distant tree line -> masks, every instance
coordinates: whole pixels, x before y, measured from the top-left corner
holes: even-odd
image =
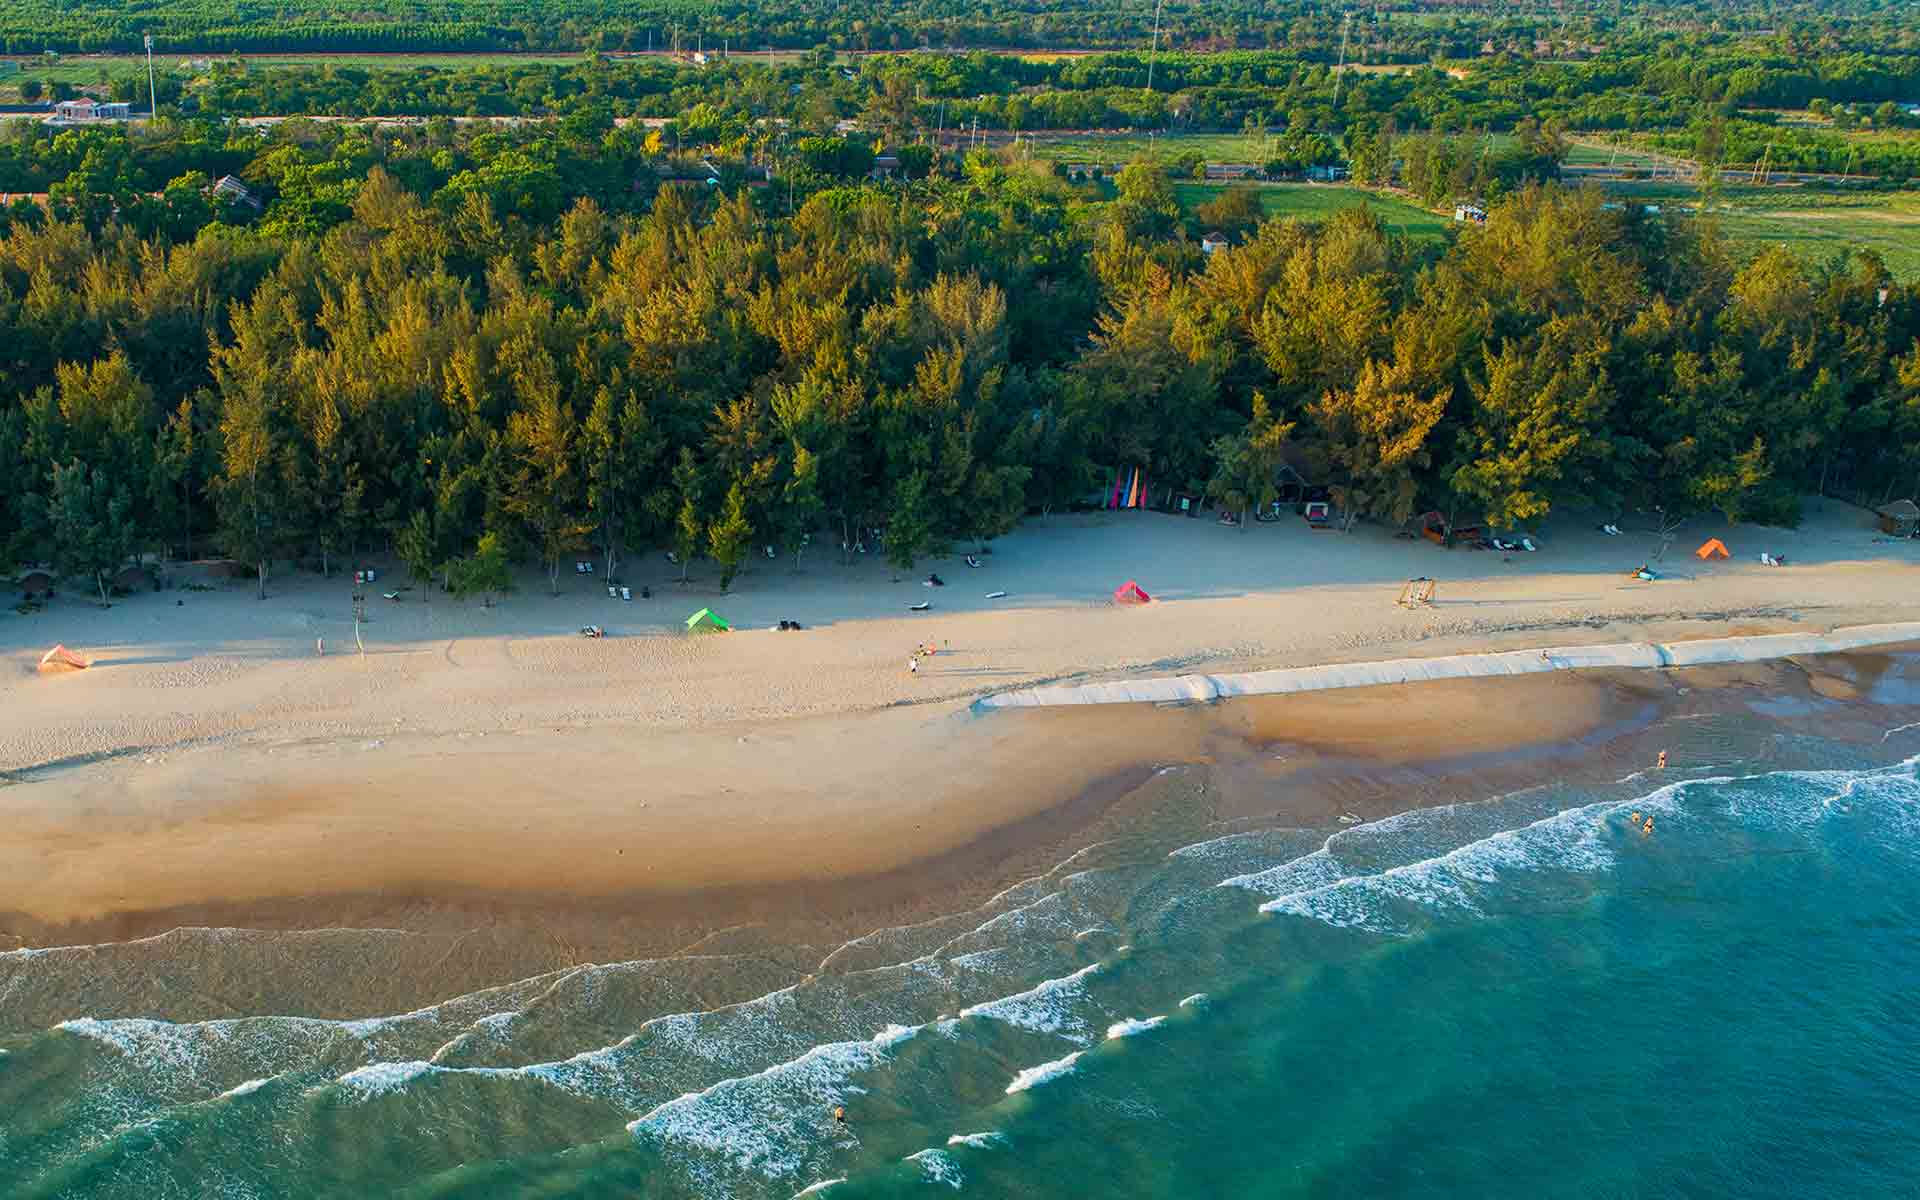
[[[136,51],[150,32],[172,50],[198,53],[491,51],[704,48],[808,50],[821,45],[844,51],[1001,48],[1135,48],[1157,35],[1170,50],[1290,49],[1330,61],[1413,64],[1502,52],[1570,58],[1639,38],[1684,34],[1778,46],[1790,55],[1814,47],[1873,52],[1914,48],[1910,8],[1896,0],[1809,0],[1780,4],[1751,0],[1718,0],[1708,12],[1681,0],[1573,0],[1547,8],[1405,0],[1352,10],[1291,0],[1278,4],[1241,0],[1180,0],[1160,6],[1125,0],[1079,0],[1042,6],[1017,0],[844,0],[834,5],[781,0],[713,4],[702,0],[547,0],[536,8],[509,0],[400,0],[372,7],[329,0],[289,0],[274,6],[270,19],[234,0],[103,0],[78,6],[61,0],[13,0],[0,11],[0,53]]]

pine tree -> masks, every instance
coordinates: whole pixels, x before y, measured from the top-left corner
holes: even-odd
[[[508,434],[518,463],[504,504],[508,511],[525,520],[533,532],[549,572],[551,591],[558,595],[560,561],[567,552],[578,549],[591,526],[577,519],[578,481],[574,461],[575,425],[570,407],[552,390],[544,388],[530,407],[509,417]]]
[[[193,398],[183,399],[157,435],[150,501],[158,534],[166,547],[182,546],[191,559],[194,522],[193,498],[200,481],[205,444],[195,424],[195,403]]]
[[[889,565],[899,572],[911,570],[917,558],[935,545],[933,516],[928,495],[928,478],[923,470],[906,477],[895,489],[886,532],[886,555]]]
[[[1285,448],[1294,424],[1274,421],[1265,395],[1255,392],[1250,418],[1241,432],[1216,439],[1213,448],[1215,471],[1208,490],[1240,513],[1242,533],[1246,529],[1248,512],[1270,502],[1277,496],[1277,473],[1284,460]]]
[[[1380,517],[1397,524],[1411,517],[1417,492],[1417,471],[1428,464],[1428,439],[1444,413],[1448,396],[1444,392],[1424,399],[1415,392],[1403,369],[1370,360],[1351,389],[1331,389],[1308,408],[1318,439],[1315,451],[1325,464],[1335,500],[1343,511],[1344,527],[1350,531],[1354,520],[1363,515]]]
[[[104,473],[77,461],[54,469],[49,507],[56,565],[63,574],[90,575],[98,589],[103,606],[107,602],[107,577],[131,556],[134,540],[131,496],[127,488],[108,479]]]
[[[497,594],[513,590],[510,560],[505,546],[498,533],[488,532],[481,537],[473,553],[453,564],[450,573],[452,591],[458,596],[481,595],[483,607],[491,607]]]
[[[683,448],[679,462],[673,474],[675,488],[681,500],[674,528],[674,550],[681,567],[681,582],[686,583],[693,557],[697,554],[705,539],[705,526],[701,518],[704,485],[703,478],[690,450]]]
[[[407,570],[409,579],[421,586],[430,604],[432,592],[431,582],[441,563],[431,516],[425,509],[415,509],[407,526],[396,537],[396,549]]]
[[[307,457],[299,474],[299,503],[309,535],[320,552],[323,578],[329,576],[333,559],[351,550],[358,538],[364,517],[365,486],[343,435],[339,409],[329,397],[312,404],[307,417]]]
[[[259,598],[263,600],[270,561],[285,539],[281,523],[286,505],[286,479],[275,458],[267,406],[260,396],[243,391],[228,396],[221,424],[223,472],[216,484],[222,541],[229,555],[256,568]]]
[[[753,529],[747,518],[745,488],[737,479],[729,488],[721,518],[712,525],[708,532],[710,553],[721,569],[720,588],[722,593],[727,592],[750,547]]]

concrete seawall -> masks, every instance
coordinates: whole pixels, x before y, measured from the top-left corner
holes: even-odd
[[[1636,642],[1398,659],[1214,675],[1190,675],[1023,689],[985,697],[975,707],[987,709],[1126,703],[1195,703],[1239,696],[1281,694],[1446,679],[1514,675],[1596,668],[1656,668],[1751,662],[1920,642],[1920,621],[1841,628],[1825,634],[1780,634],[1661,643]]]

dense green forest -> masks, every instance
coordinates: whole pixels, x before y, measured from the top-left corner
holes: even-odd
[[[1779,251],[1737,256],[1712,225],[1518,178],[1481,226],[1440,245],[1402,243],[1358,209],[1319,225],[1257,220],[1252,193],[1231,190],[1189,218],[1158,167],[1130,165],[1109,190],[1009,154],[903,155],[909,180],[870,182],[871,146],[821,135],[790,144],[772,186],[733,162],[707,176],[647,130],[581,115],[524,129],[283,125],[265,140],[203,122],[159,122],[148,131],[72,130],[9,142],[5,169],[54,172],[52,214],[28,203],[0,214],[0,553],[90,579],[135,555],[222,552],[259,565],[394,548],[420,578],[483,581],[502,555],[540,560],[665,545],[734,568],[751,548],[839,547],[879,529],[895,562],[1000,534],[1029,511],[1077,502],[1122,466],[1239,508],[1267,499],[1278,461],[1298,462],[1354,516],[1394,523],[1430,505],[1501,528],[1526,527],[1561,505],[1788,521],[1807,490],[1882,500],[1920,483],[1920,297],[1865,255],[1810,266]],[[264,213],[205,187],[229,170],[255,182]],[[1226,229],[1235,245],[1208,257],[1195,234]]]
[[[1568,4],[1548,14],[1406,4],[1357,15],[1199,0],[1166,8],[1167,50],[1064,57],[923,53],[845,59],[834,46],[1138,40],[1147,6],[560,4],[532,31],[518,8],[451,2],[374,9],[285,4],[272,37],[426,37],[472,23],[480,40],[600,47],[572,63],[267,69],[227,60],[161,76],[158,117],[135,126],[7,123],[0,137],[0,212],[0,568],[41,562],[94,581],[135,556],[224,553],[256,566],[396,550],[417,577],[480,588],[506,560],[669,547],[735,569],[753,547],[851,546],[879,533],[895,562],[1001,534],[1026,513],[1076,503],[1123,467],[1238,509],[1266,501],[1283,460],[1328,486],[1349,518],[1397,522],[1430,506],[1498,528],[1529,527],[1558,506],[1790,522],[1807,491],[1878,501],[1920,490],[1920,295],[1867,252],[1816,261],[1733,247],[1711,219],[1556,184],[1574,128],[1690,155],[1708,168],[1738,163],[1908,179],[1920,169],[1904,100],[1920,95],[1920,40],[1901,6]],[[1491,212],[1438,241],[1403,241],[1359,208],[1317,224],[1262,219],[1262,193],[1235,185],[1183,210],[1173,183],[1200,163],[1073,166],[1035,161],[1018,146],[954,148],[957,129],[1242,130],[1269,176],[1335,166],[1440,207],[1471,197]],[[123,39],[130,9],[10,4],[0,37]],[[811,48],[777,59],[619,58],[648,27]],[[162,4],[139,11],[191,40],[241,19],[221,4]],[[287,120],[262,133],[229,118],[301,112],[417,117],[397,126]],[[13,85],[23,98],[72,93],[29,68]],[[1409,66],[1357,74],[1329,68],[1350,37],[1352,58]],[[1204,254],[1200,233],[1226,233],[1230,249]]]
[[[143,34],[154,33],[171,49],[204,52],[586,49],[638,50],[681,42],[712,47],[871,50],[1002,47],[1114,47],[1143,45],[1156,31],[1168,46],[1206,49],[1314,47],[1332,55],[1344,44],[1374,62],[1415,62],[1472,56],[1490,39],[1516,48],[1554,40],[1576,47],[1621,34],[1658,30],[1778,31],[1847,48],[1887,45],[1884,35],[1912,19],[1912,5],[1898,0],[1865,0],[1840,6],[1813,0],[1779,4],[1748,0],[1570,0],[1545,7],[1410,0],[1359,8],[1349,29],[1339,7],[1244,0],[1076,0],[1065,4],[1034,0],[566,0],[545,0],[537,6],[503,0],[385,0],[378,4],[301,0],[242,5],[233,0],[98,0],[81,6],[60,0],[11,0],[0,13],[0,52],[138,50]]]
[[[1545,43],[1574,52],[1624,36],[1681,31],[1773,35],[1841,50],[1912,48],[1912,6],[1900,0],[1861,0],[1840,6],[1816,0],[1771,4],[1753,0],[1567,0],[1546,7],[1405,0],[1348,10],[1299,2],[1260,5],[1252,0],[1067,0],[622,0],[546,0],[538,7],[501,0],[383,0],[345,4],[332,0],[276,0],[275,4],[236,4],[236,0],[103,0],[82,6],[57,0],[12,0],[0,13],[0,52],[138,50],[143,35],[158,35],[167,49],[200,52],[494,50],[639,50],[684,44],[685,48],[889,50],[920,48],[1114,48],[1145,45],[1155,34],[1170,48],[1291,48],[1316,52],[1328,61],[1348,49],[1356,62],[1409,63],[1474,56],[1489,45],[1526,51]]]

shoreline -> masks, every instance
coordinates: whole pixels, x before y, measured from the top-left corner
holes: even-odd
[[[593,889],[592,863],[572,863],[567,882],[534,889],[445,880],[361,890],[291,887],[279,897],[220,890],[244,877],[292,880],[303,850],[257,808],[225,823],[193,877],[209,895],[170,909],[142,906],[89,920],[36,924],[17,913],[0,919],[8,947],[34,945],[26,960],[0,949],[0,986],[12,973],[15,1018],[45,1024],[79,1012],[130,1012],[174,1021],[269,1012],[343,1018],[410,1010],[455,995],[588,963],[721,954],[761,964],[741,982],[750,989],[828,969],[857,969],[857,940],[874,930],[953,920],[1024,880],[1158,859],[1168,847],[1271,828],[1331,828],[1420,808],[1486,799],[1544,782],[1608,784],[1646,769],[1670,719],[1805,720],[1826,735],[1877,748],[1887,714],[1920,715],[1920,656],[1855,655],[1757,665],[1446,681],[1321,694],[1247,698],[1209,707],[1066,710],[1005,719],[937,718],[1001,735],[994,779],[1031,766],[1036,748],[1105,727],[1113,737],[1094,758],[1131,746],[1127,765],[1069,772],[1070,789],[1021,788],[1034,808],[1010,822],[946,826],[958,840],[946,851],[880,871],[674,892]],[[97,874],[133,889],[155,851],[150,839],[91,836],[86,852]],[[512,855],[541,857],[528,832],[506,829],[478,862],[499,867]],[[607,840],[590,824],[573,830],[572,853]],[[969,812],[942,793],[927,811]],[[376,850],[382,839],[355,838],[350,849]],[[971,754],[985,743],[959,738],[958,748]],[[470,844],[448,861],[474,862]],[[184,994],[168,980],[194,979]]]
[[[1209,703],[1230,698],[1383,686],[1442,679],[1507,677],[1567,670],[1662,670],[1695,666],[1770,662],[1791,658],[1899,648],[1920,643],[1920,623],[1906,622],[1838,628],[1823,634],[1794,633],[1677,641],[1549,646],[1533,650],[1421,657],[1228,674],[1129,679],[1070,687],[1044,687],[990,694],[975,703],[981,709],[1060,707],[1077,705]]]
[[[348,908],[404,910],[429,902],[459,907],[517,898],[530,906],[611,910],[642,903],[658,918],[690,907],[728,919],[760,919],[783,907],[810,914],[885,912],[1045,868],[1145,802],[1169,768],[1256,772],[1261,790],[1274,780],[1514,757],[1579,740],[1625,719],[1641,722],[1655,693],[1633,680],[1596,677],[1500,680],[1509,702],[1495,705],[1469,680],[1357,692],[1337,706],[1337,729],[1313,730],[1328,706],[1283,696],[1188,709],[978,715],[950,706],[791,722],[771,730],[740,725],[638,737],[632,730],[538,729],[510,735],[196,749],[150,764],[125,759],[0,791],[13,811],[0,869],[39,901],[1,907],[0,930],[105,930],[121,940],[245,913],[310,912],[315,896],[346,898]],[[1187,824],[1205,825],[1231,796],[1172,805]],[[465,788],[454,796],[433,782],[457,756]],[[1335,815],[1306,808],[1306,786],[1291,788],[1302,824]],[[617,773],[624,782],[580,790],[573,782]]]
[[[145,938],[178,926],[404,929],[458,943],[444,975],[470,982],[582,961],[679,952],[715,936],[790,965],[868,929],[934,919],[1108,840],[1120,848],[1264,822],[1313,827],[1514,786],[1569,755],[1636,770],[1616,754],[1693,689],[1784,688],[1811,703],[1886,696],[1846,675],[1874,655],[1663,671],[1558,671],[1235,699],[1225,705],[1060,707],[1009,715],[972,707],[991,692],[1146,675],[1311,669],[1336,674],[1389,655],[1532,654],[1552,645],[1760,636],[1913,618],[1913,573],[1840,518],[1792,535],[1793,568],[1725,562],[1654,584],[1623,584],[1621,539],[1569,531],[1538,556],[1453,553],[1367,529],[1337,540],[1284,524],[1247,531],[1146,514],[1046,522],[999,542],[988,570],[948,569],[943,592],[889,582],[883,565],[760,567],[721,608],[740,632],[702,637],[653,631],[653,620],[716,601],[699,584],[629,607],[584,578],[486,610],[411,598],[372,609],[365,654],[313,654],[315,638],[352,643],[345,582],[296,576],[258,602],[245,585],[131,597],[105,610],[63,599],[29,618],[0,614],[0,880],[0,949]],[[1392,601],[1409,573],[1441,578],[1437,605],[1409,612]],[[95,659],[90,670],[42,675],[34,666],[56,639]],[[1157,602],[1133,609],[1103,602],[1108,578],[1139,577]],[[611,613],[641,622],[592,641],[567,631]],[[928,637],[944,647],[910,676],[905,657]],[[437,989],[410,963],[406,994],[424,1002]],[[799,634],[765,627],[790,616],[806,624]],[[980,599],[1007,589],[1023,608]],[[903,611],[934,594],[936,614]]]

